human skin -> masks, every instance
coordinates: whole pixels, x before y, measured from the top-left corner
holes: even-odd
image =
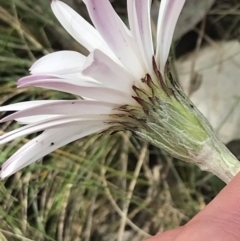
[[[157,235],[144,241],[240,241],[240,172],[218,195],[215,199],[200,212],[190,221],[186,225],[173,230],[168,231]]]

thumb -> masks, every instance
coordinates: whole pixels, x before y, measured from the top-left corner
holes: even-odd
[[[212,202],[208,205],[196,216],[187,224],[189,225],[198,222],[206,220],[210,221],[217,227],[223,231],[231,232],[237,235],[239,241],[240,239],[240,172],[233,179],[217,196]]]
[[[145,241],[184,241],[188,240],[195,241],[209,240],[226,241],[235,241],[240,240],[240,172],[218,195],[215,199],[198,214],[187,224],[184,226],[175,230],[162,233],[158,235]]]

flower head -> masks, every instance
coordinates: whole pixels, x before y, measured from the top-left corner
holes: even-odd
[[[161,0],[157,30],[156,51],[153,45],[150,16],[151,0],[127,0],[128,10],[128,17],[130,29],[125,25],[116,13],[108,0],[83,0],[87,8],[94,27],[63,2],[54,0],[51,5],[55,16],[70,35],[86,48],[89,52],[88,57],[73,51],[61,51],[50,54],[37,61],[30,69],[31,75],[18,80],[17,87],[26,87],[33,86],[66,92],[83,98],[79,100],[50,100],[23,102],[1,107],[0,111],[17,111],[1,120],[6,121],[15,120],[25,125],[0,137],[1,144],[11,141],[18,137],[36,132],[43,131],[40,135],[27,143],[3,164],[0,177],[5,178],[58,148],[82,137],[107,130],[116,131],[127,129],[134,132],[137,136],[158,146],[169,152],[174,156],[186,161],[196,159],[196,163],[203,168],[202,161],[204,155],[213,156],[211,149],[213,145],[212,141],[215,137],[208,123],[187,98],[173,79],[166,65],[175,26],[185,0]]]

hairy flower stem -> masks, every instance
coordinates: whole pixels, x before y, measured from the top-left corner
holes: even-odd
[[[206,144],[202,151],[198,154],[200,155],[191,161],[194,163],[199,166],[201,170],[206,171],[208,171],[214,174],[224,181],[226,183],[230,182],[237,173],[240,172],[240,162],[236,158],[221,142],[217,140],[214,141],[213,142],[211,138]]]
[[[150,75],[146,75],[146,77],[143,81],[147,87],[142,89],[132,86],[136,94],[133,98],[139,103],[140,107],[126,106],[120,108],[128,113],[126,124],[131,130],[132,126],[137,127],[132,131],[140,138],[166,151],[175,157],[184,161],[193,163],[199,166],[202,170],[211,172],[227,183],[240,171],[240,163],[218,139],[215,134],[211,126],[207,120],[200,112],[183,92],[176,82],[173,79],[169,71],[165,71],[165,75],[163,78],[158,70],[154,68],[156,75],[158,81],[154,81]]]

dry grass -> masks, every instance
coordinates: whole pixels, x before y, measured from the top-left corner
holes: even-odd
[[[101,136],[96,135],[80,140],[68,145],[26,168],[0,184],[0,236],[0,240],[28,240],[41,241],[45,240],[72,241],[82,240],[86,241],[95,240],[138,241],[157,232],[173,228],[185,223],[208,203],[219,191],[223,185],[221,181],[209,174],[202,172],[193,166],[174,160],[162,151],[139,141],[129,133],[119,133],[112,136],[105,135]],[[70,96],[66,94],[38,89],[16,89],[14,83],[18,78],[27,74],[27,70],[33,61],[46,54],[59,49],[73,49],[86,53],[86,50],[69,37],[56,21],[50,11],[48,1],[36,1],[4,0],[0,0],[0,103],[4,104],[33,99],[44,99],[69,98]],[[0,163],[6,159],[32,136],[23,139],[19,139],[0,147]],[[115,6],[122,17],[126,16],[126,10],[122,1],[114,1]],[[17,126],[14,122],[1,125],[1,134]],[[82,15],[87,16],[86,12],[81,9]]]

